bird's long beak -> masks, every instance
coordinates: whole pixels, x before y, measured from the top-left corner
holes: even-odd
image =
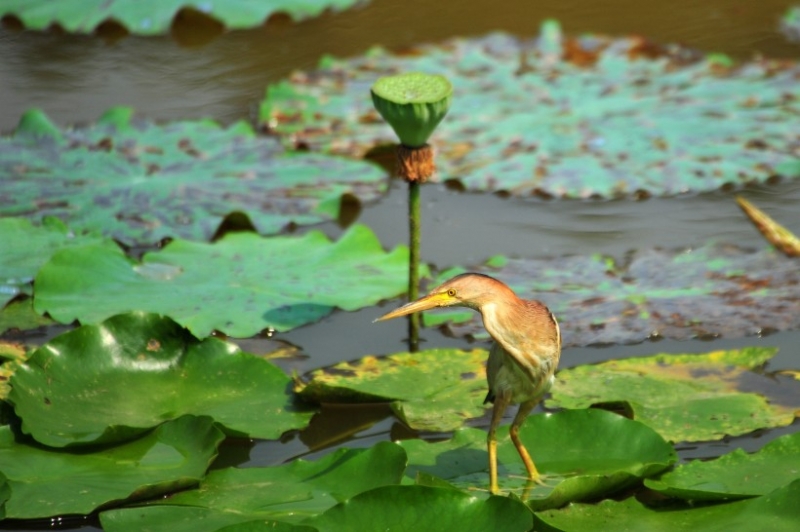
[[[447,302],[448,298],[447,293],[437,293],[427,295],[417,300],[408,303],[374,320],[374,322],[387,320],[442,306]]]

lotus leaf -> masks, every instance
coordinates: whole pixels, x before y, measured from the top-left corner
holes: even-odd
[[[311,154],[287,154],[275,139],[256,137],[250,126],[243,122],[224,128],[212,121],[177,122],[160,125],[132,118],[131,109],[115,108],[108,111],[96,125],[87,128],[59,130],[40,111],[32,110],[25,114],[13,136],[0,138],[0,215],[59,216],[75,230],[99,230],[126,243],[151,245],[166,237],[210,239],[227,213],[244,212],[261,233],[274,233],[290,224],[309,224],[338,218],[342,196],[349,193],[363,201],[374,200],[387,189],[387,175],[373,164]]]
[[[288,464],[274,467],[227,468],[210,472],[197,489],[186,491],[147,507],[104,512],[101,516],[103,527],[107,532],[135,530],[156,530],[169,524],[169,529],[178,532],[212,531],[224,526],[260,519],[270,519],[291,523],[319,514],[336,504],[375,487],[399,483],[406,463],[406,454],[398,445],[388,442],[381,442],[369,449],[340,449],[316,461],[296,460]]]
[[[321,532],[360,532],[366,530],[390,530],[394,532],[416,532],[422,530],[490,530],[494,532],[526,532],[532,529],[532,513],[519,501],[506,497],[492,496],[485,500],[470,494],[451,489],[422,486],[385,486],[358,495],[305,522]]]
[[[800,432],[782,436],[765,445],[760,451],[749,455],[740,448],[711,461],[693,461],[683,465],[657,479],[646,479],[645,486],[669,496],[693,500],[721,500],[745,498],[767,494],[800,478]]]
[[[299,525],[293,525],[285,523],[268,520],[253,521],[225,526],[217,530],[217,532],[318,532],[315,528]]]
[[[198,11],[217,20],[228,29],[240,29],[261,26],[272,14],[285,13],[296,21],[320,15],[326,9],[342,10],[352,6],[357,0],[268,0],[255,2],[248,0],[228,0],[224,2],[211,2],[199,0],[89,0],[61,0],[55,4],[46,0],[4,0],[0,6],[0,16],[12,15],[21,20],[27,28],[41,30],[57,24],[70,32],[81,33],[91,33],[102,23],[113,20],[125,27],[129,32],[140,35],[155,35],[168,33],[175,18],[181,10],[190,9]]]
[[[114,447],[105,447],[93,452],[66,452],[61,449],[52,449],[29,443],[17,442],[11,429],[7,426],[0,428],[0,469],[8,478],[13,493],[6,505],[6,518],[40,518],[70,514],[88,514],[101,506],[126,500],[155,496],[188,487],[200,481],[217,452],[217,448],[224,436],[209,417],[184,416],[167,422],[143,437]]]
[[[295,389],[302,398],[316,403],[392,401],[391,407],[400,419],[412,428],[420,430],[443,431],[452,430],[462,425],[465,420],[480,416],[484,410],[483,402],[487,392],[484,364],[488,354],[485,350],[432,349],[414,353],[399,353],[380,358],[369,356],[353,362],[343,362],[329,368],[310,372],[308,383]]]
[[[800,174],[800,163],[793,154],[800,88],[796,82],[800,69],[796,63],[759,59],[733,67],[717,56],[706,56],[678,46],[659,46],[640,37],[616,38],[590,34],[575,38],[563,37],[557,23],[547,21],[539,38],[533,41],[501,33],[480,38],[451,40],[440,44],[420,46],[396,55],[381,49],[345,61],[326,59],[320,68],[268,87],[260,118],[270,130],[284,136],[287,143],[362,158],[372,147],[392,141],[392,130],[370,109],[369,88],[379,77],[412,70],[445,75],[454,85],[453,106],[433,140],[441,180],[459,179],[468,190],[502,190],[521,197],[536,193],[560,197],[612,197],[630,195],[669,195],[765,181],[776,174],[794,178]]]
[[[513,493],[520,497],[534,510],[558,507],[572,501],[585,500],[610,494],[634,483],[640,478],[653,475],[667,468],[677,460],[672,447],[652,429],[640,423],[606,411],[590,409],[586,410],[569,410],[556,413],[530,416],[522,427],[521,436],[545,481],[544,486],[527,482],[524,467],[508,435],[508,426],[501,427],[498,440],[499,476],[501,490]],[[431,474],[464,489],[485,488],[488,482],[487,472],[486,431],[470,428],[456,430],[453,439],[432,444],[419,440],[407,440],[400,443],[408,453],[410,463],[405,475],[412,478],[421,473]]]
[[[390,253],[384,252],[376,236],[365,226],[352,226],[335,244],[321,232],[313,231],[301,236],[260,237],[252,233],[231,233],[213,244],[175,240],[159,251],[145,254],[140,263],[130,260],[117,246],[100,244],[64,250],[54,255],[36,277],[35,309],[40,313],[48,312],[55,320],[65,323],[78,319],[83,323],[97,323],[112,315],[132,309],[167,314],[202,338],[216,329],[234,337],[248,337],[268,328],[283,331],[318,320],[338,308],[354,310],[400,294],[406,289],[408,249],[400,245]]]
[[[9,330],[16,329],[21,331],[28,330],[55,324],[55,322],[47,317],[36,314],[33,308],[33,302],[31,298],[25,298],[18,301],[13,301],[0,309],[0,335]]]
[[[790,484],[761,497],[727,504],[720,504],[697,507],[687,506],[649,508],[632,497],[621,501],[605,500],[598,504],[574,504],[559,510],[549,510],[535,514],[536,530],[548,530],[592,531],[602,527],[609,530],[626,531],[646,530],[650,532],[716,531],[759,532],[766,530],[778,532],[795,532],[800,518],[800,505],[796,504],[800,498],[800,479]]]
[[[670,251],[658,249],[637,250],[620,259],[602,255],[574,256],[541,259],[499,258],[473,270],[494,276],[506,283],[521,297],[543,300],[560,320],[565,346],[603,343],[639,342],[651,337],[680,338],[754,335],[768,331],[800,328],[800,312],[795,311],[800,295],[800,270],[796,261],[772,249],[749,251],[732,245],[716,244],[688,250]],[[459,335],[486,336],[479,318],[475,312],[437,312],[425,314],[424,323],[430,325],[454,318],[461,322],[450,326],[453,333]],[[462,269],[445,270],[435,282],[440,282]]]
[[[11,377],[9,399],[22,421],[22,430],[43,444],[56,447],[96,443],[120,442],[139,435],[164,421],[188,414],[212,416],[228,434],[273,439],[287,431],[305,426],[312,413],[296,411],[286,391],[291,380],[281,370],[266,360],[240,351],[235,345],[213,338],[198,340],[172,320],[158,315],[135,312],[115,316],[98,325],[86,325],[58,336],[33,352]]]
[[[790,425],[799,406],[768,402],[763,396],[741,390],[754,389],[760,377],[751,371],[760,367],[776,353],[777,349],[753,347],[727,351],[715,351],[705,354],[661,354],[652,356],[609,361],[594,365],[580,366],[559,371],[557,385],[553,387],[551,399],[546,401],[550,407],[581,408],[604,403],[622,403],[628,406],[635,419],[653,428],[666,439],[674,441],[703,441],[744,434],[758,429]],[[767,376],[761,376],[767,390],[775,387]],[[787,381],[787,387],[795,382]]]
[[[0,256],[0,308],[19,294],[31,294],[30,284],[39,269],[55,251],[68,247],[98,242],[102,239],[97,236],[72,233],[58,218],[45,217],[40,226],[35,226],[25,218],[0,218],[0,242],[2,242],[2,252]],[[0,193],[0,205],[3,201],[3,193]]]

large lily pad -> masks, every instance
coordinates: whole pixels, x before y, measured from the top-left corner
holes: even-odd
[[[100,242],[101,238],[94,235],[76,234],[72,232],[57,218],[46,217],[38,227],[25,218],[0,218],[0,242],[2,242],[2,253],[0,253],[0,308],[19,294],[30,294],[32,281],[38,270],[56,250],[66,247]],[[0,191],[0,199],[4,196]]]
[[[496,532],[528,532],[533,524],[532,513],[519,501],[509,498],[494,496],[484,500],[476,496],[451,489],[422,486],[386,486],[359,495],[330,509],[319,516],[305,522],[321,532],[361,532],[367,530],[390,530],[394,532],[416,532],[422,530],[490,530]]]
[[[102,23],[112,21],[119,23],[132,33],[142,35],[156,35],[168,32],[175,18],[181,10],[192,9],[203,13],[217,20],[229,29],[251,28],[262,24],[273,14],[284,13],[296,20],[317,16],[327,9],[345,9],[351,7],[357,0],[264,0],[256,2],[249,0],[227,0],[223,2],[206,2],[198,0],[89,0],[65,0],[55,3],[44,0],[4,0],[0,6],[0,16],[12,15],[21,20],[27,28],[41,30],[56,24],[70,32],[91,33]]]
[[[59,130],[39,110],[28,111],[12,137],[0,138],[0,215],[22,215],[37,219],[48,214],[60,217],[75,230],[98,230],[129,244],[152,244],[165,237],[208,239],[214,234],[223,218],[231,212],[245,212],[260,233],[274,233],[290,224],[310,224],[337,218],[344,193],[367,201],[375,199],[388,187],[385,173],[372,164],[313,154],[287,154],[275,139],[257,137],[244,121],[225,128],[211,121],[178,122],[161,125],[131,118],[131,109],[117,108],[109,110],[94,127]]]
[[[6,504],[6,518],[40,518],[70,514],[87,514],[102,506],[132,498],[151,497],[193,485],[202,479],[224,436],[209,417],[184,416],[160,426],[149,434],[131,442],[114,447],[107,447],[94,452],[67,452],[14,441],[14,434],[8,426],[0,428],[0,470],[7,476],[13,495]]]
[[[412,428],[420,430],[443,431],[452,430],[462,425],[466,419],[478,417],[484,412],[483,401],[487,392],[487,388],[484,364],[488,354],[485,350],[432,349],[414,353],[399,353],[380,358],[369,356],[353,362],[343,362],[331,367],[311,372],[307,383],[295,389],[301,397],[314,403],[391,401],[391,407],[398,417]]]
[[[361,157],[374,146],[393,141],[391,129],[372,111],[368,88],[381,76],[414,70],[445,75],[454,85],[453,106],[433,140],[440,179],[459,179],[468,190],[502,190],[522,196],[534,193],[563,197],[675,194],[764,181],[776,174],[797,177],[800,169],[795,150],[798,137],[795,125],[800,97],[800,65],[759,59],[731,68],[729,59],[700,54],[677,46],[658,46],[639,37],[619,38],[591,35],[565,39],[556,23],[549,21],[536,41],[500,34],[418,47],[396,55],[380,49],[345,61],[325,59],[319,70],[297,74],[289,80],[269,87],[260,113],[264,125],[290,142],[317,150]]]
[[[522,426],[521,436],[545,481],[544,486],[527,482],[524,467],[508,435],[508,426],[501,427],[498,440],[499,480],[501,490],[516,494],[535,510],[558,507],[572,501],[585,500],[607,495],[666,469],[677,460],[674,448],[652,429],[640,423],[606,411],[589,409],[530,416]],[[488,484],[488,462],[486,448],[486,431],[464,427],[456,432],[451,440],[431,444],[420,440],[407,440],[400,443],[408,453],[410,463],[405,475],[412,478],[422,472],[441,478],[462,489],[485,489]]]
[[[132,309],[167,314],[202,338],[216,329],[235,337],[248,337],[268,328],[283,331],[318,320],[337,308],[355,310],[401,293],[406,289],[408,248],[401,246],[386,254],[376,236],[364,225],[351,228],[334,244],[321,232],[313,231],[301,236],[263,238],[251,233],[231,233],[213,244],[176,240],[159,251],[145,254],[141,262],[132,261],[115,245],[97,245],[68,249],[55,254],[36,276],[35,309],[40,313],[48,312],[57,321],[68,323],[76,319],[84,323],[97,323],[112,315]]]
[[[759,452],[748,454],[740,448],[711,461],[692,461],[664,474],[658,479],[647,479],[644,484],[649,488],[670,496],[693,500],[721,500],[747,498],[767,494],[800,478],[800,432],[782,436],[765,445]]]
[[[651,249],[632,251],[622,259],[599,255],[535,259],[496,257],[474,271],[494,276],[506,283],[521,297],[541,300],[549,306],[560,321],[565,345],[637,342],[652,337],[680,338],[754,335],[768,331],[800,328],[800,312],[796,311],[800,295],[800,268],[796,259],[791,259],[772,249],[752,251],[729,245],[715,244],[695,249],[674,251]],[[486,336],[477,313],[460,310],[425,314],[424,323],[430,325],[453,319],[458,322],[450,327],[456,335]],[[459,268],[443,272],[436,283],[464,270]]]
[[[94,443],[118,442],[134,437],[165,421],[185,414],[210,415],[230,434],[275,439],[283,433],[306,425],[312,413],[295,411],[286,392],[291,381],[280,369],[263,359],[240,351],[235,345],[213,338],[198,340],[169,318],[138,312],[115,316],[98,325],[87,325],[60,335],[36,350],[11,376],[9,400],[22,420],[22,430],[44,444],[57,447]]]
[[[624,403],[630,410],[634,418],[651,427],[667,439],[675,441],[699,441],[719,439],[726,435],[741,435],[758,429],[788,425],[794,420],[796,412],[800,412],[800,404],[788,404],[770,403],[761,395],[747,391],[756,387],[759,377],[750,370],[760,367],[776,353],[776,348],[754,348],[726,351],[715,351],[707,354],[661,355],[609,361],[594,365],[580,366],[559,371],[557,385],[553,387],[552,398],[547,400],[548,407],[585,408],[594,404],[611,403]],[[764,382],[771,382],[767,377],[762,377]]]
[[[177,532],[191,532],[212,531],[223,526],[260,519],[266,519],[294,523],[323,512],[338,503],[375,487],[399,483],[406,463],[406,453],[394,443],[381,442],[369,449],[341,449],[316,461],[296,460],[288,464],[274,467],[235,469],[231,468],[213,471],[203,480],[197,489],[186,491],[147,507],[118,510],[102,513],[101,518],[104,530],[111,532],[142,530],[162,530],[166,527]]]
[[[619,502],[606,500],[598,504],[574,504],[560,510],[550,510],[535,514],[536,530],[595,531],[601,523],[604,529],[623,531],[645,530],[654,532],[715,531],[760,532],[766,530],[778,532],[795,532],[800,518],[800,479],[792,483],[761,497],[733,503],[695,507],[688,506],[660,508],[647,507],[632,497]]]

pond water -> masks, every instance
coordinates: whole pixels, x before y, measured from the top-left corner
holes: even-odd
[[[700,3],[687,0],[659,3],[619,0],[598,3],[582,0],[541,3],[519,0],[506,2],[503,9],[489,8],[487,2],[452,0],[436,2],[375,0],[355,9],[295,24],[284,17],[273,17],[263,28],[215,35],[220,29],[207,21],[175,27],[176,38],[104,38],[0,29],[0,131],[11,131],[24,108],[41,106],[57,124],[92,122],[109,106],[129,105],[145,116],[160,120],[187,119],[208,116],[226,123],[241,119],[253,119],[266,85],[297,69],[313,68],[322,54],[356,55],[376,44],[396,48],[458,36],[475,36],[497,30],[533,36],[544,18],[558,18],[567,33],[642,34],[658,42],[675,42],[706,51],[723,52],[743,61],[758,54],[770,57],[800,59],[800,45],[788,42],[778,31],[778,22],[788,3],[776,1],[719,0]],[[732,192],[721,192],[637,201],[571,201],[504,198],[497,195],[463,193],[434,183],[422,189],[422,259],[436,267],[479,264],[492,255],[539,257],[599,253],[617,256],[639,248],[693,248],[713,241],[731,243],[750,248],[764,248],[765,242],[735,204]],[[290,435],[282,442],[235,442],[226,444],[217,466],[236,464],[269,465],[338,445],[365,446],[379,440],[410,436],[382,406],[328,408],[303,435]],[[373,325],[372,320],[399,302],[353,312],[337,312],[320,322],[275,337],[299,347],[302,355],[277,362],[284,368],[301,372],[370,354],[387,354],[405,350],[406,324],[401,320]],[[635,345],[565,349],[562,366],[661,352],[699,352],[752,345],[780,346],[781,350],[768,369],[798,368],[800,332],[790,330],[761,337],[651,342]],[[390,193],[377,204],[362,206],[356,220],[373,228],[387,249],[407,242],[405,185],[395,182]],[[800,182],[750,187],[740,192],[788,228],[800,233]],[[738,446],[753,450],[782,433],[798,431],[798,422],[791,427],[710,444],[680,447],[683,458],[716,456]],[[423,347],[474,345],[433,328],[422,331]],[[247,351],[267,352],[275,339],[260,338],[238,341]],[[331,222],[321,229],[336,238],[344,227]],[[476,426],[488,426],[487,418],[474,421]],[[27,337],[39,343],[43,337]]]

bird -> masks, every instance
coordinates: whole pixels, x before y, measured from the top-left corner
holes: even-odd
[[[465,273],[455,276],[434,288],[426,295],[379,317],[374,321],[383,321],[439,307],[466,307],[477,311],[481,314],[485,328],[494,341],[489,353],[486,368],[489,390],[484,403],[493,402],[493,407],[487,441],[489,464],[489,491],[493,494],[499,493],[497,465],[497,428],[508,406],[514,404],[520,405],[510,427],[509,434],[524,464],[531,481],[542,484],[542,478],[519,436],[519,430],[525,419],[554,384],[554,375],[561,355],[561,336],[558,321],[546,305],[539,301],[519,298],[506,284],[488,275],[477,273]]]

